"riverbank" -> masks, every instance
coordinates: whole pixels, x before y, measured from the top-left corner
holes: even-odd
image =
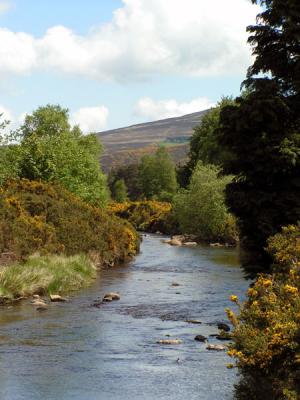
[[[34,295],[42,295],[46,296],[59,295],[64,295],[70,292],[91,284],[96,277],[96,268],[87,256],[79,255],[68,257],[55,255],[47,256],[42,256],[36,255],[31,257],[23,264],[18,263],[2,268],[0,275],[0,304],[9,303],[20,299],[24,299]]]

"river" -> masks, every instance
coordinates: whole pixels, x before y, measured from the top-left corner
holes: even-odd
[[[233,399],[233,387],[237,380],[236,369],[227,370],[226,365],[230,360],[225,352],[208,351],[205,344],[194,340],[195,335],[200,334],[207,336],[218,333],[216,324],[221,321],[226,322],[224,308],[233,306],[228,297],[234,293],[242,298],[248,286],[239,267],[236,249],[211,248],[207,246],[199,246],[195,248],[173,247],[161,242],[162,236],[150,235],[143,240],[140,255],[129,265],[103,271],[92,286],[77,293],[66,303],[52,303],[46,311],[37,311],[28,301],[14,307],[0,308],[0,400],[7,400],[220,400]],[[94,300],[110,291],[118,291],[122,300],[104,304],[99,309],[91,306]],[[180,338],[183,344],[165,346],[157,344],[157,339]],[[186,324],[185,319],[198,319],[202,321],[201,325]],[[210,337],[208,342],[221,344],[214,337]],[[181,286],[171,286],[176,282]]]

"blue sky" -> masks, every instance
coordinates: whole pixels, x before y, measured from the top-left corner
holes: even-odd
[[[79,123],[84,131],[99,131],[201,110],[211,106],[219,100],[222,95],[237,95],[247,67],[251,62],[250,50],[247,44],[246,26],[254,22],[258,9],[248,0],[213,0],[209,2],[202,0],[60,0],[43,1],[29,0],[0,0],[0,110],[17,126],[26,112],[30,114],[36,107],[49,103],[60,104],[70,109],[71,123]]]

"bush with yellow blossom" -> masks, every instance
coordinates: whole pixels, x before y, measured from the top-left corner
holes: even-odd
[[[82,253],[90,255],[95,263],[109,265],[126,260],[135,255],[138,249],[138,235],[134,228],[126,221],[111,215],[106,211],[85,202],[62,187],[40,182],[22,179],[7,181],[0,189],[0,264],[5,254],[10,254],[13,260],[25,260],[34,253],[47,254],[63,254],[69,256]]]
[[[254,284],[248,289],[247,298],[245,304],[240,304],[236,296],[232,295],[231,300],[239,305],[240,309],[239,315],[235,315],[231,310],[227,310],[228,316],[234,326],[233,338],[235,342],[230,346],[228,354],[236,358],[238,367],[242,372],[243,378],[237,390],[237,399],[282,399],[295,400],[300,398],[300,262],[300,223],[296,226],[290,226],[283,228],[282,232],[269,239],[268,249],[274,260],[274,272],[270,275],[259,275]]]
[[[167,202],[162,202],[154,200],[145,200],[143,201],[135,201],[133,202],[129,201],[122,203],[111,203],[108,209],[114,214],[129,221],[136,229],[149,232],[159,232],[167,234],[176,232],[176,225],[172,213],[172,205]]]

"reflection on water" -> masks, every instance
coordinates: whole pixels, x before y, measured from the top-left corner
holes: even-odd
[[[80,292],[67,304],[51,304],[45,312],[36,311],[30,304],[24,303],[12,309],[3,308],[0,312],[0,400],[7,400],[138,400],[142,399],[149,400],[220,400],[233,399],[234,384],[237,380],[235,370],[225,369],[229,360],[225,352],[212,353],[206,350],[206,344],[194,341],[195,335],[200,334],[207,336],[217,333],[216,322],[225,321],[224,309],[230,305],[229,296],[234,293],[242,297],[248,284],[243,278],[243,273],[237,266],[237,255],[234,249],[218,249],[206,247],[188,248],[177,248],[161,243],[161,237],[147,236],[142,245],[142,252],[131,265],[102,272],[93,286]],[[121,301],[103,304],[100,308],[90,307],[94,299],[109,291],[120,291]],[[156,341],[167,337],[182,339],[183,345],[165,347],[158,345]],[[201,325],[186,324],[186,319],[197,319],[202,321]],[[171,286],[175,281],[180,286]],[[213,337],[211,343],[218,343]]]

